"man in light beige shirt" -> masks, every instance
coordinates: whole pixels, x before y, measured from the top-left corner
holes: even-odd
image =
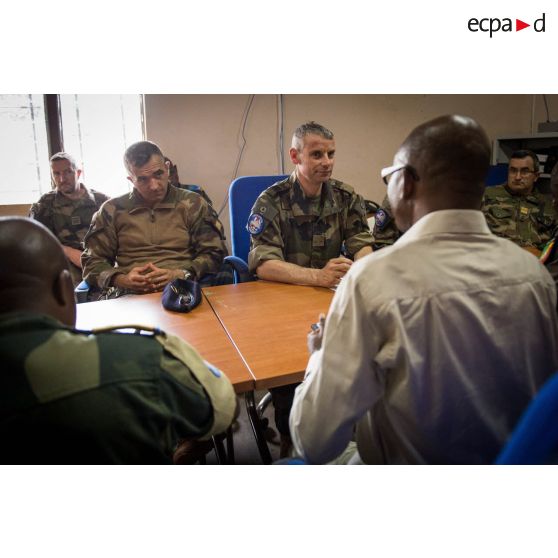
[[[470,117],[444,116],[421,125],[410,134],[395,156],[393,165],[381,171],[397,226],[406,233],[393,245],[353,264],[336,292],[325,325],[322,347],[312,353],[304,382],[297,390],[289,421],[295,451],[311,463],[329,462],[341,454],[350,442],[356,425],[356,448],[350,463],[490,463],[495,459],[523,410],[558,366],[558,330],[554,282],[535,256],[490,232],[480,208],[490,157],[490,147],[486,133]]]

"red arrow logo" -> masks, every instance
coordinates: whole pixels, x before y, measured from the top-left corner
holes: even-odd
[[[530,27],[530,24],[524,22],[518,19],[516,19],[516,31],[519,31],[528,27]]]

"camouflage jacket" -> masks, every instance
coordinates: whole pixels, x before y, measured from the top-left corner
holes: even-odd
[[[185,184],[174,184],[175,187],[197,193],[202,196],[207,203],[212,207],[212,201],[203,188],[197,185]]]
[[[225,230],[219,218],[217,213],[213,207],[212,201],[206,193],[200,186],[184,184],[180,184],[176,186],[177,188],[190,191],[201,195],[204,200],[208,203],[210,210],[216,221],[219,230],[224,241],[226,240]]]
[[[542,194],[537,190],[526,196],[520,196],[511,194],[505,185],[486,187],[482,209],[491,231],[498,236],[507,238],[522,247],[531,246],[541,250],[551,237],[552,232],[556,225],[556,217],[550,196]]]
[[[136,266],[140,266],[151,262],[160,268],[189,270],[198,280],[208,273],[216,273],[220,267],[227,250],[214,210],[198,195],[169,185],[165,199],[153,208],[148,207],[134,190],[128,194],[109,200],[96,215],[84,240],[85,248],[82,259],[84,279],[92,285],[105,289],[111,286],[113,276],[118,273],[126,273]]]
[[[89,228],[93,215],[101,206],[103,202],[110,199],[105,195],[92,189],[87,189],[84,185],[80,184],[86,193],[83,197],[73,200],[55,190],[45,194],[35,203],[30,207],[29,216],[45,225],[59,240],[63,245],[83,251],[83,239]],[[82,270],[70,263],[73,281],[76,286],[82,280]]]
[[[0,351],[5,367],[0,378],[0,435],[2,439],[4,463],[169,463],[178,438],[207,438],[228,428],[234,416],[236,398],[230,381],[218,370],[210,371],[194,349],[176,337],[162,333],[144,335],[107,332],[97,334],[72,330],[50,317],[28,313],[8,313],[0,316]]]
[[[540,260],[546,267],[551,274],[558,289],[558,227],[554,232],[550,241],[546,244],[541,253]]]
[[[353,257],[361,248],[372,245],[372,238],[368,227],[363,199],[348,185],[333,179],[323,184],[320,199],[316,202],[304,196],[294,172],[290,177],[273,185],[260,194],[253,207],[247,227],[251,235],[251,244],[248,258],[250,271],[255,272],[258,266],[265,261],[274,259],[296,264],[303,267],[323,268],[330,259],[341,256],[342,248],[349,257]]]
[[[86,193],[83,197],[73,200],[55,190],[45,194],[35,203],[30,207],[29,216],[45,225],[59,240],[62,244],[83,251],[83,239],[89,228],[94,213],[99,209],[103,202],[110,199],[105,195],[92,189],[87,189],[84,185],[80,184]]]
[[[386,246],[392,245],[402,234],[396,226],[388,198],[385,196],[380,208],[374,216],[374,225],[373,236],[374,242],[373,247],[375,251]]]

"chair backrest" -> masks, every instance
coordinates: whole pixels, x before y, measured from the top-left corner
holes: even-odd
[[[490,166],[489,171],[485,180],[485,186],[491,186],[500,185],[507,182],[508,170],[508,164],[504,163],[498,163],[500,164]]]
[[[229,188],[229,208],[231,235],[231,242],[232,254],[246,261],[248,256],[250,241],[250,237],[246,227],[252,206],[261,192],[276,182],[285,179],[289,175],[276,175],[274,176],[246,176],[235,179],[231,184]]]
[[[558,449],[558,372],[547,381],[527,408],[518,422],[510,438],[496,460],[495,464],[543,464],[552,456],[556,454]]]

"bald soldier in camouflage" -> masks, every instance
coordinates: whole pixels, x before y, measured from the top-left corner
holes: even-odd
[[[315,122],[308,122],[294,131],[290,156],[296,168],[290,177],[271,186],[260,195],[254,205],[247,225],[251,236],[251,247],[248,258],[250,270],[263,279],[306,285],[334,287],[348,270],[353,260],[371,253],[372,240],[366,219],[366,213],[363,199],[349,185],[331,178],[334,163],[335,143],[332,132]]]
[[[533,152],[526,150],[521,150],[512,153],[509,164],[507,184],[486,188],[482,208],[491,231],[498,236],[510,239],[520,246],[534,249],[540,251],[549,240],[556,224],[556,216],[551,197],[540,192],[536,189],[535,184],[539,177],[539,164],[537,156]]]
[[[63,246],[64,252],[71,264],[70,269],[74,286],[78,285],[82,280],[81,254],[83,249],[83,239],[89,228],[93,215],[109,197],[92,189],[88,189],[79,180],[81,172],[72,156],[64,152],[58,152],[50,158],[51,177],[56,189],[45,194],[35,203],[31,207],[29,216],[45,225],[58,239]]]
[[[236,398],[229,380],[216,369],[209,369],[194,349],[176,337],[157,331],[144,335],[119,333],[108,331],[95,333],[74,330],[76,311],[72,285],[66,259],[56,238],[43,225],[24,218],[1,218],[0,223],[0,345],[3,367],[0,377],[0,429],[3,463],[128,463],[161,464],[171,462],[179,440],[205,440],[229,427],[236,411]]]
[[[121,292],[145,293],[162,290],[168,282],[178,278],[189,278],[198,281],[217,273],[227,252],[215,212],[201,196],[190,191],[178,189],[169,184],[169,166],[159,148],[152,142],[144,141],[133,144],[126,151],[124,160],[133,189],[131,193],[112,199],[97,213],[85,238],[85,249],[82,258],[85,279],[92,285],[104,290],[114,287]]]

